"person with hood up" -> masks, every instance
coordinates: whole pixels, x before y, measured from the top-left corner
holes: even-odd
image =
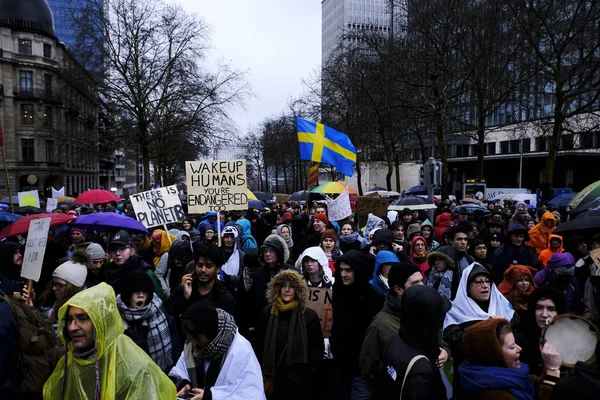
[[[543,214],[539,223],[531,229],[528,232],[530,239],[526,244],[532,248],[536,253],[538,257],[542,252],[548,248],[548,244],[550,235],[555,228],[557,222],[556,218],[552,212],[547,211]]]
[[[545,343],[541,351],[544,362],[544,374],[539,377],[530,374],[528,365],[520,362],[521,347],[516,343],[509,321],[502,318],[492,318],[477,323],[469,328],[464,336],[464,349],[467,360],[460,365],[460,372],[463,392],[467,398],[480,400],[491,399],[498,400],[518,399],[545,400],[550,399],[553,388],[560,378],[561,357],[554,347],[549,343]]]
[[[535,288],[533,281],[533,274],[538,271],[534,271],[531,267],[519,265],[513,265],[505,271],[504,279],[497,288],[506,298],[511,304],[514,310],[518,312],[523,311],[527,311],[529,297]]]
[[[320,245],[327,257],[329,262],[329,267],[333,272],[335,268],[335,264],[342,254],[337,244],[337,235],[334,229],[326,229],[321,235],[321,241]]]
[[[416,235],[420,235],[421,229],[420,225],[417,223],[412,223],[414,224],[410,224],[407,228],[406,235],[406,239],[410,242],[412,242],[412,240]]]
[[[424,284],[435,289],[443,296],[450,300],[454,300],[456,296],[460,280],[460,274],[456,271],[454,262],[447,254],[438,252],[433,252],[428,255],[427,260],[429,267],[429,269],[426,274],[427,276]]]
[[[425,238],[421,236],[416,236],[411,240],[410,257],[410,262],[419,267],[424,280],[424,282],[426,278],[426,274],[430,267],[427,261],[427,257],[428,253],[427,248],[427,242]]]
[[[216,237],[217,231],[212,225],[206,225],[202,227],[201,238],[200,243],[201,241],[204,245],[211,244],[216,244],[217,240]]]
[[[178,390],[177,396],[183,398],[213,400],[248,400],[252,399],[261,400],[265,399],[261,369],[250,343],[239,333],[238,328],[232,316],[224,310],[215,307],[209,303],[195,303],[182,316],[182,328],[187,338],[184,348],[174,368],[170,371],[169,376],[175,380]]]
[[[434,240],[442,244],[444,243],[443,238],[444,231],[451,226],[452,215],[448,212],[444,212],[437,216],[435,221],[434,236]]]
[[[309,295],[309,289],[301,275],[296,270],[284,270],[275,275],[269,283],[266,293],[268,304],[262,312],[258,332],[257,354],[262,367],[263,376],[268,380],[272,379],[274,384],[274,390],[270,398],[275,400],[280,399],[308,399],[312,398],[316,373],[323,359],[324,347],[323,336],[319,319],[315,311],[307,307]]]
[[[429,287],[421,285],[417,285],[408,288],[402,296],[400,314],[401,321],[398,333],[389,340],[384,350],[381,392],[380,398],[392,400],[400,399],[421,399],[444,400],[448,398],[445,387],[439,370],[440,366],[439,358],[442,351],[439,340],[439,333],[447,313],[452,306],[449,300],[439,295],[437,291]]]
[[[22,245],[18,243],[6,240],[0,242],[0,290],[9,296],[13,296],[16,294],[21,295],[23,290],[27,285],[28,281],[20,277],[23,260],[23,255],[21,252]]]
[[[431,252],[437,249],[441,245],[434,238],[434,231],[433,224],[427,219],[421,224],[421,236],[424,237],[427,241],[428,248],[428,252]]]
[[[366,330],[370,324],[372,319],[382,308],[383,300],[375,288],[369,284],[369,277],[374,268],[374,258],[365,252],[352,250],[342,255],[335,270],[335,281],[333,288],[332,306],[333,310],[333,322],[330,337],[330,344],[336,370],[336,380],[337,386],[344,399],[349,398],[352,385],[354,380],[360,381],[359,370],[359,360],[360,350]]]
[[[367,240],[361,236],[360,236],[355,224],[350,221],[347,221],[342,224],[339,237],[339,246],[342,253],[352,250],[360,250],[367,246],[368,244]]]
[[[522,344],[523,350],[521,354],[521,361],[527,364],[532,374],[539,375],[543,372],[543,362],[539,345],[542,336],[542,332],[546,327],[556,316],[564,313],[564,300],[562,294],[557,291],[553,288],[548,286],[543,286],[535,289],[529,296],[527,310],[520,313],[521,319],[520,329],[518,333],[515,333],[518,342]]]
[[[217,212],[211,211],[207,213],[206,214],[206,219],[202,220],[197,226],[197,230],[201,232],[204,232],[206,227],[210,226],[214,229],[214,233],[218,231],[218,225],[216,224],[220,223],[221,225],[221,230],[223,230],[224,226],[223,222],[218,221],[217,223]]]
[[[553,254],[545,268],[535,274],[534,281],[536,286],[550,285],[564,295],[565,311],[568,313],[575,313],[582,316],[587,310],[583,302],[583,290],[580,286],[578,281],[575,277],[575,261],[573,257],[570,253],[557,253]]]
[[[527,230],[522,224],[515,222],[509,226],[505,240],[505,243],[495,250],[489,258],[489,262],[492,267],[492,275],[494,283],[498,284],[504,279],[504,273],[511,265],[515,264],[529,266],[539,271],[541,265],[535,251],[526,245],[525,243],[529,238]]]
[[[245,253],[241,251],[238,245],[238,240],[239,232],[235,226],[226,226],[221,233],[222,237],[222,245],[221,249],[225,263],[221,269],[221,279],[232,284],[236,287],[241,278],[243,266],[243,261]]]
[[[316,287],[328,289],[332,287],[334,281],[327,257],[321,247],[316,246],[307,248],[300,256],[296,262],[295,266],[296,270],[301,271],[309,287]]]
[[[539,256],[540,264],[541,262],[542,267],[546,267],[548,262],[554,253],[561,253],[564,251],[563,246],[563,242],[562,237],[558,235],[550,234],[548,244],[548,248],[543,251]]]
[[[398,245],[393,242],[393,234],[391,230],[383,228],[376,230],[374,234],[369,248],[369,252],[372,256],[376,256],[377,252],[384,250],[395,252],[399,259],[403,262],[410,262],[409,257],[400,249]]]
[[[390,269],[395,265],[399,264],[400,261],[394,252],[384,250],[378,252],[375,259],[375,267],[373,273],[373,278],[369,282],[380,294],[382,296],[386,296],[390,289],[388,278]]]
[[[88,271],[85,283],[85,287],[88,288],[94,286],[99,283],[105,281],[105,273],[106,253],[100,244],[96,243],[92,243],[85,249],[85,253],[89,256],[90,260],[90,264],[87,265]]]
[[[54,325],[58,319],[58,313],[61,307],[72,297],[83,290],[85,283],[88,271],[87,267],[91,262],[88,255],[80,250],[78,250],[65,262],[55,269],[53,273],[50,289],[55,300],[53,305],[46,314]]]
[[[92,288],[79,292],[59,309],[59,324],[58,331],[60,338],[68,347],[68,353],[60,359],[53,373],[44,385],[43,396],[45,400],[116,399],[173,399],[177,396],[175,386],[146,353],[124,334],[124,326],[116,305],[116,298],[113,289],[105,283],[100,283]]]
[[[449,344],[454,362],[453,395],[460,397],[462,393],[458,366],[465,360],[463,348],[463,335],[467,328],[479,321],[496,317],[505,318],[511,322],[515,313],[507,299],[503,296],[492,281],[490,272],[484,267],[477,263],[473,263],[462,273],[456,297],[452,302],[452,308],[446,316],[443,326],[444,339]]]
[[[170,276],[172,263],[169,262],[171,251],[176,242],[184,242],[192,250],[191,236],[185,231],[179,231],[175,234],[172,229],[168,234],[174,236],[173,242],[169,244],[169,250],[162,255],[155,269],[155,273],[161,284],[162,289],[166,297],[170,296],[171,290],[171,280]],[[179,256],[178,252],[174,252]],[[178,282],[180,281],[181,277]]]
[[[194,262],[194,254],[190,242],[180,239],[176,239],[173,243],[169,251],[167,261],[168,261],[167,266],[168,285],[170,290],[170,293],[178,287],[181,282],[183,275],[185,275],[185,269],[187,265]]]
[[[201,235],[199,231],[194,227],[193,221],[189,218],[185,218],[181,223],[182,229],[183,230],[189,233],[192,242],[196,242],[200,239]]]
[[[163,255],[169,251],[172,243],[175,239],[175,236],[161,229],[153,230],[151,237],[152,243],[152,250],[154,255],[153,262],[154,268],[157,269]],[[164,276],[161,282],[161,285],[164,280]]]
[[[247,310],[250,326],[256,326],[260,318],[260,314],[266,305],[266,297],[267,285],[276,274],[283,270],[295,268],[288,264],[289,254],[289,250],[285,242],[281,237],[272,234],[266,238],[260,249],[260,256],[261,266],[251,271],[250,269],[244,269],[240,296],[242,297],[241,302],[249,309]]]
[[[283,238],[287,245],[290,252],[290,258],[289,262],[294,263],[297,258],[298,254],[294,257],[295,252],[298,249],[294,247],[294,242],[292,236],[292,230],[290,225],[283,223],[277,225],[275,234]],[[290,223],[291,221],[291,213],[285,213],[290,215]]]
[[[363,234],[368,241],[369,235],[374,229],[379,228],[385,228],[385,221],[381,218],[369,212],[367,222],[365,226]]]
[[[173,351],[173,340],[177,340],[177,333],[174,319],[166,313],[162,307],[162,301],[154,295],[152,280],[141,271],[137,271],[127,277],[123,291],[116,299],[118,309],[125,329],[124,333],[149,355],[154,362],[166,373],[170,370],[174,363],[174,353],[178,356],[178,351]]]
[[[251,230],[252,226],[250,221],[244,218],[241,218],[236,221],[236,224],[240,227],[241,232],[239,245],[242,252],[247,253],[248,250],[252,248],[258,248],[257,242],[253,236],[252,237]]]

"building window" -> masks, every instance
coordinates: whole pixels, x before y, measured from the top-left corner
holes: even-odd
[[[44,109],[44,127],[48,128],[52,128],[53,112],[53,111],[52,107],[48,106],[45,106]]]
[[[21,94],[27,94],[31,95],[33,92],[33,72],[31,71],[20,71],[20,90]]]
[[[468,157],[469,155],[469,145],[457,145],[456,148],[456,157]]]
[[[33,125],[34,123],[34,108],[33,104],[21,104],[21,124],[24,125]]]
[[[54,162],[55,158],[54,157],[54,144],[55,144],[54,140],[46,140],[46,161],[50,163],[50,162]]]
[[[548,151],[549,147],[549,141],[547,137],[537,137],[536,140],[536,147],[537,151]]]
[[[35,160],[35,156],[34,139],[21,139],[22,159],[22,161],[27,162],[34,162]]]
[[[51,96],[52,92],[52,75],[48,74],[44,74],[44,85],[45,95],[47,96]]]
[[[20,54],[28,55],[32,55],[32,44],[31,40],[21,39],[19,39],[19,49],[18,49]]]
[[[43,57],[46,58],[51,58],[52,54],[52,48],[50,44],[43,43]]]
[[[524,138],[522,141],[522,151],[523,153],[527,153],[531,152],[531,139],[529,138]]]
[[[585,132],[580,134],[580,145],[579,147],[583,149],[592,148],[596,147],[595,146],[595,137],[597,137],[598,132]]]
[[[561,149],[564,150],[573,150],[574,148],[574,135],[572,134],[563,134],[561,140]]]
[[[485,144],[485,154],[487,155],[491,155],[496,154],[496,142],[490,142]]]
[[[501,141],[500,144],[500,154],[508,154],[509,152],[509,146],[510,142],[508,141]]]
[[[520,153],[520,139],[510,140],[510,153]]]

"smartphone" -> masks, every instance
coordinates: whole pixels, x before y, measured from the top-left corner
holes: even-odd
[[[177,399],[178,400],[188,400],[194,397],[196,394],[190,392],[187,394],[182,396],[178,396]]]

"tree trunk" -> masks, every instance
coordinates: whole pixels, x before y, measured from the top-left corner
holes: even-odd
[[[285,164],[284,164],[283,168],[283,172],[285,188],[285,193],[289,193],[289,189],[287,177],[287,168]],[[279,190],[278,193],[280,193]]]
[[[442,164],[443,168],[442,172],[443,176],[443,180],[441,187],[441,193],[442,199],[447,199],[450,192],[449,178],[448,173],[448,160],[445,140],[444,137],[444,133],[443,122],[441,116],[437,114],[436,119],[436,136],[438,144],[438,150]]]
[[[146,144],[145,143],[140,147],[142,147],[141,151],[142,155],[143,167],[143,190],[148,190],[150,186],[150,163],[149,150]],[[139,187],[135,190],[139,191]]]
[[[358,192],[359,196],[363,196],[362,181],[361,162],[360,162],[357,157],[356,165],[357,177]]]
[[[400,165],[397,154],[396,152],[395,157],[395,169],[396,185],[396,189],[399,193],[400,191],[400,178],[399,163]]]
[[[477,152],[478,150],[477,159],[477,178],[485,178],[484,171],[485,149],[485,113],[480,109],[478,112],[477,138]]]
[[[275,170],[274,168],[275,176],[275,189],[276,193],[280,193],[279,185],[279,181],[278,177],[279,173],[279,168],[278,164],[275,164]],[[273,190],[273,187],[272,188]]]
[[[555,167],[557,155],[560,145],[560,141],[562,133],[562,126],[564,121],[564,117],[561,112],[557,112],[554,119],[552,136],[549,145],[549,150],[548,155],[545,166],[544,173],[544,182],[553,185]]]

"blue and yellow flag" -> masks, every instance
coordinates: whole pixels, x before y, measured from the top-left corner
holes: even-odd
[[[320,123],[312,122],[296,117],[296,121],[300,151],[300,158],[304,160],[311,160],[317,162],[329,164],[336,168],[338,172],[348,176],[352,176],[354,172],[354,166],[356,162],[356,149],[348,137],[348,136]]]

